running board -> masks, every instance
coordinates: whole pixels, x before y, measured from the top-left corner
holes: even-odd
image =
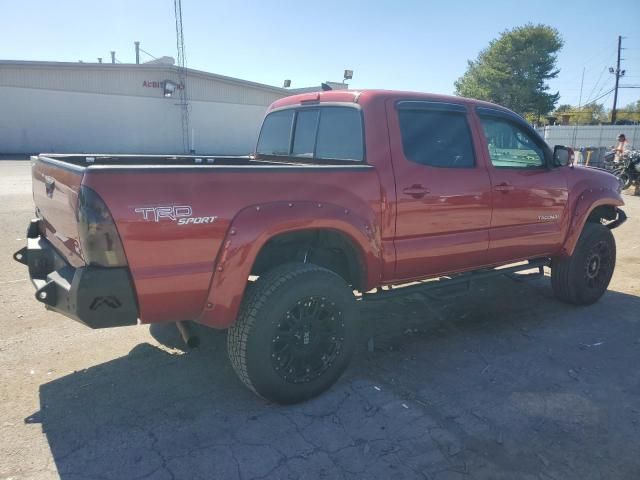
[[[407,295],[414,293],[425,293],[437,289],[442,289],[449,286],[466,284],[466,290],[470,289],[472,282],[500,275],[506,275],[510,276],[517,272],[538,268],[538,272],[533,276],[538,277],[544,275],[544,266],[550,266],[551,260],[546,258],[542,259],[531,260],[525,263],[507,267],[484,269],[474,271],[460,274],[452,277],[443,277],[405,284],[407,286],[398,286],[394,288],[393,286],[377,288],[375,292],[367,292],[362,295],[362,301],[375,301]]]

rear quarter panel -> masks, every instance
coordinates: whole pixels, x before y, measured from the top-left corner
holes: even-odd
[[[208,298],[210,285],[217,302],[220,297],[215,295],[221,284],[212,284],[212,277],[223,243],[236,216],[250,208],[269,210],[269,204],[278,204],[280,208],[270,207],[279,214],[264,215],[256,223],[261,231],[260,242],[279,230],[278,225],[287,225],[288,205],[300,202],[331,204],[342,211],[348,209],[353,217],[367,219],[374,226],[380,222],[380,185],[374,167],[232,167],[200,166],[192,168],[89,168],[84,183],[96,191],[108,205],[120,233],[138,297],[141,321],[145,323],[184,320],[199,320],[212,326],[228,326],[228,316],[221,320],[204,311],[213,309],[213,302]],[[190,205],[193,217],[216,216],[214,223],[180,225],[169,219],[145,219],[136,210],[144,207],[179,206]],[[228,293],[242,295],[255,252],[251,250],[240,256],[236,267],[244,273],[238,277],[221,277]],[[323,214],[306,216],[304,221],[295,225],[314,228]]]

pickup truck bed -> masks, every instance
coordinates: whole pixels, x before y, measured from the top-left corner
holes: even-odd
[[[469,272],[477,273],[516,262],[531,261],[537,266],[551,265],[553,288],[559,298],[577,304],[593,303],[605,292],[615,266],[615,243],[610,231],[624,222],[619,184],[613,175],[572,165],[570,148],[558,146],[552,151],[522,118],[501,107],[468,99],[402,92],[348,91],[304,94],[279,100],[269,108],[254,155],[242,157],[87,155],[43,154],[32,158],[36,217],[29,227],[27,244],[14,258],[29,266],[38,300],[50,308],[95,328],[146,323],[191,320],[216,328],[229,328],[229,350],[232,363],[244,383],[263,397],[282,402],[299,401],[320,393],[336,380],[348,362],[358,333],[353,292],[376,292],[382,287]]]
[[[231,317],[213,314],[206,306],[217,256],[234,218],[253,224],[245,229],[236,228],[234,238],[248,243],[254,241],[256,221],[273,216],[268,210],[291,209],[288,230],[313,227],[312,215],[320,221],[323,216],[335,214],[336,207],[328,199],[340,205],[350,205],[350,218],[360,218],[372,225],[377,223],[377,211],[369,206],[381,203],[375,169],[366,165],[315,165],[252,161],[247,158],[224,158],[225,164],[196,164],[196,158],[140,157],[98,157],[86,167],[84,157],[43,155],[34,160],[34,198],[42,221],[43,237],[75,268],[85,266],[76,218],[78,196],[81,184],[96,192],[108,207],[124,245],[128,266],[136,293],[140,319],[145,323],[198,319],[212,326],[227,327]],[[176,207],[188,207],[191,219],[212,219],[209,223],[180,225],[172,216]],[[220,312],[232,296],[215,303]],[[226,262],[235,262],[228,247],[224,252]],[[49,195],[46,183],[52,181],[54,192]],[[170,209],[163,217],[162,208]],[[295,209],[287,205],[295,201]],[[318,207],[324,201],[324,210]]]

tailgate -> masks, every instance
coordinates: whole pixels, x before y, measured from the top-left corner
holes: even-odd
[[[79,267],[85,265],[81,253],[76,215],[78,200],[78,194],[85,170],[83,167],[44,157],[32,157],[32,181],[34,202],[36,207],[36,215],[43,220],[41,233],[73,267]]]

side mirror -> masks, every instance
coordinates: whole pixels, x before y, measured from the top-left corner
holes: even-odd
[[[553,161],[556,166],[573,166],[574,158],[574,151],[570,148],[565,146],[559,145],[555,145],[553,153]]]

